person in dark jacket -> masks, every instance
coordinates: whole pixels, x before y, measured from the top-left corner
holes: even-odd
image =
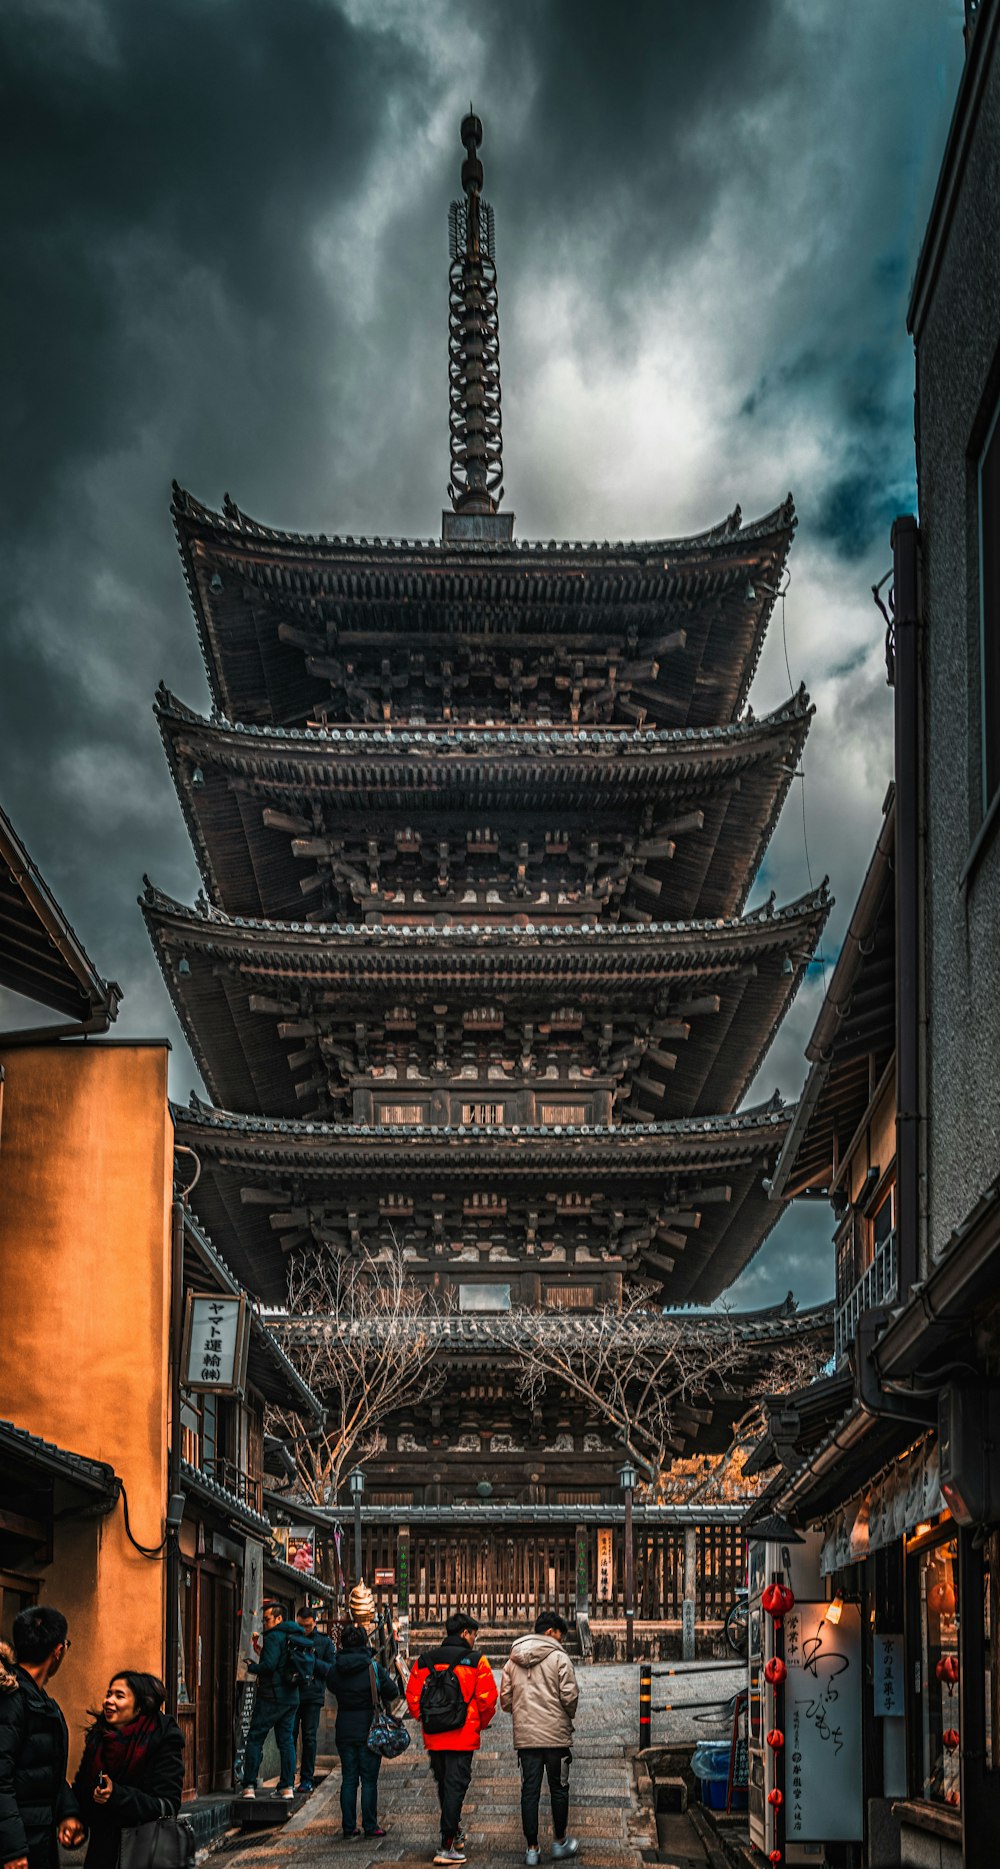
[[[365,1836],[377,1838],[387,1834],[378,1822],[377,1793],[381,1757],[367,1747],[367,1736],[376,1707],[375,1690],[386,1707],[401,1696],[400,1683],[374,1657],[364,1628],[351,1624],[343,1631],[342,1646],[328,1675],[327,1688],[337,1699],[335,1741],[341,1764],[341,1807],[344,1839],[357,1837],[357,1804],[359,1781],[361,1788],[361,1817]]]
[[[163,1712],[167,1689],[158,1676],[125,1669],[111,1679],[102,1706],[88,1732],[71,1792],[80,1816],[60,1826],[59,1841],[71,1847],[79,1840],[73,1833],[81,1827],[88,1838],[87,1869],[117,1869],[123,1830],[166,1816],[176,1816],[180,1808],[183,1782],[183,1735],[175,1720]]]
[[[244,1753],[242,1773],[242,1796],[254,1799],[264,1742],[273,1727],[279,1754],[278,1796],[289,1801],[294,1797],[295,1761],[294,1725],[300,1698],[298,1684],[290,1678],[289,1642],[301,1643],[302,1633],[295,1620],[286,1620],[281,1603],[271,1599],[262,1605],[264,1637],[257,1659],[248,1663],[248,1671],[257,1676],[257,1690]]]
[[[56,1826],[72,1814],[74,1806],[66,1780],[68,1733],[61,1709],[45,1690],[70,1648],[66,1618],[54,1607],[38,1605],[19,1612],[12,1626],[13,1648],[0,1643],[0,1863],[7,1869],[54,1869],[58,1861]]]
[[[318,1727],[325,1696],[327,1671],[336,1661],[337,1649],[330,1637],[316,1628],[316,1607],[307,1603],[297,1610],[295,1619],[301,1632],[302,1640],[312,1647],[315,1658],[315,1673],[312,1681],[299,1684],[299,1709],[295,1720],[294,1735],[296,1743],[301,1739],[298,1791],[304,1794],[313,1791]]]

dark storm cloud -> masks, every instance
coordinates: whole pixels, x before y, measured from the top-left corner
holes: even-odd
[[[713,523],[739,499],[746,514],[768,509],[793,484],[801,517],[786,635],[793,683],[805,678],[820,709],[805,761],[814,874],[830,871],[839,900],[829,946],[834,953],[876,830],[888,759],[879,627],[867,589],[884,568],[889,518],[912,500],[911,365],[903,326],[905,294],[961,58],[961,23],[933,0],[883,0],[878,9],[831,0],[644,1],[628,8],[574,0],[519,0],[478,10],[447,0],[9,0],[0,17],[6,290],[0,303],[5,441],[0,537],[4,560],[0,796],[99,966],[125,985],[122,1032],[174,1034],[176,1093],[194,1081],[134,905],[142,873],[187,900],[198,881],[149,710],[159,677],[199,708],[206,689],[167,514],[172,476],[215,505],[227,487],[245,510],[281,527],[376,534],[435,534],[447,476],[446,209],[460,178],[459,120],[471,95],[485,123],[486,192],[497,208],[507,484],[522,536],[663,536]],[[757,1083],[796,1093],[820,981],[804,990]],[[751,1295],[813,1277],[811,1245],[783,1225],[749,1276]],[[772,843],[761,887],[785,898],[807,886],[795,794]],[[783,643],[773,629],[754,694],[758,712],[787,693]]]

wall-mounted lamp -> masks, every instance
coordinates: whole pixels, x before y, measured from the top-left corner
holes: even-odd
[[[825,1620],[833,1626],[839,1625],[842,1616],[844,1605],[844,1600],[841,1592],[837,1592],[830,1603],[826,1612]]]

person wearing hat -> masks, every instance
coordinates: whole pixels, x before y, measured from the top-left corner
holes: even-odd
[[[330,1637],[317,1629],[317,1606],[306,1602],[296,1612],[295,1620],[301,1632],[303,1644],[312,1647],[316,1663],[313,1680],[300,1683],[298,1711],[295,1718],[294,1737],[297,1747],[301,1739],[298,1792],[307,1793],[313,1791],[319,1721],[324,1701],[327,1669],[336,1662],[337,1649]]]

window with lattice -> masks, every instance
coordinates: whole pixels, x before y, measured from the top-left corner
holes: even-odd
[[[543,1125],[581,1125],[589,1122],[589,1105],[582,1103],[542,1103],[540,1111],[540,1120]]]
[[[415,1103],[395,1104],[382,1103],[378,1106],[377,1119],[380,1124],[399,1126],[422,1126],[426,1121],[428,1105]]]
[[[568,1310],[577,1310],[592,1309],[595,1301],[594,1287],[582,1285],[548,1286],[544,1294],[547,1307]]]
[[[505,1108],[504,1103],[492,1102],[471,1102],[462,1104],[461,1121],[465,1124],[481,1126],[502,1126],[504,1122]]]

